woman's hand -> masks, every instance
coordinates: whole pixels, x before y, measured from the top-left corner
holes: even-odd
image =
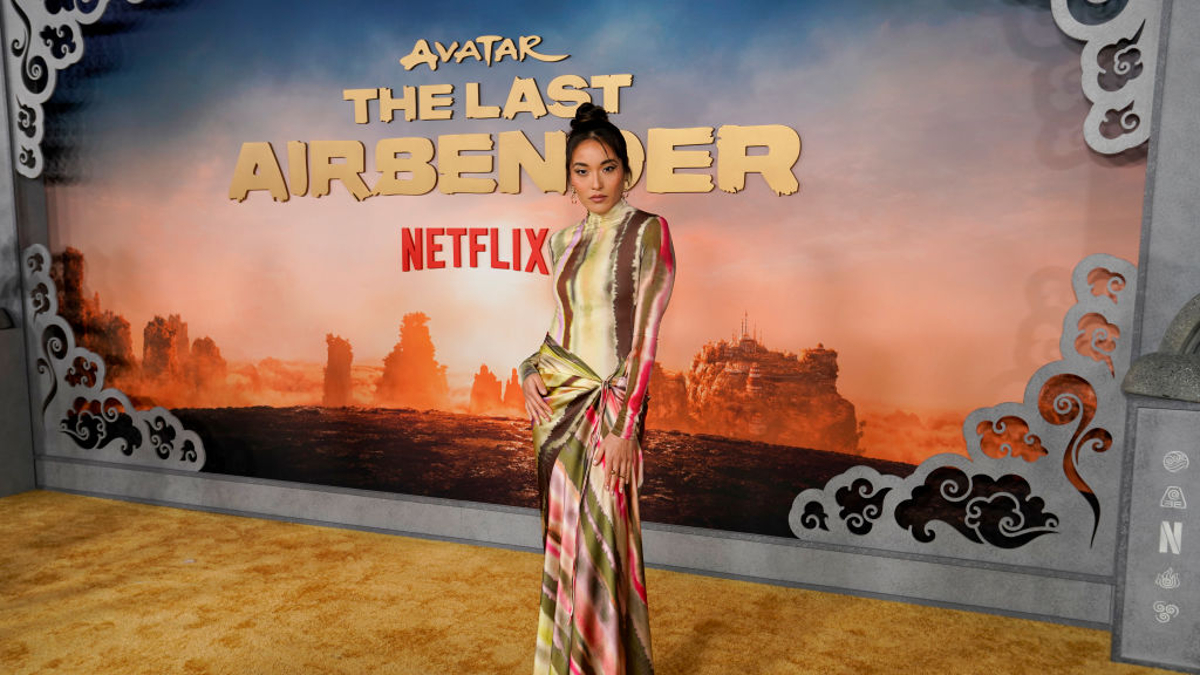
[[[637,465],[636,441],[632,439],[623,439],[619,435],[610,433],[603,439],[594,460],[594,465],[599,465],[603,459],[606,469],[605,484],[607,489],[613,490],[619,493],[623,493],[625,484],[635,478]]]
[[[532,422],[543,423],[551,418],[552,410],[544,398],[548,392],[540,374],[533,372],[525,378],[522,386],[527,414]]]

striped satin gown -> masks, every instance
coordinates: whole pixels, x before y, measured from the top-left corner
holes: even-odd
[[[653,672],[637,492],[643,482],[641,439],[659,327],[672,290],[675,268],[673,249],[665,219],[633,208],[622,200],[603,216],[592,214],[575,226],[556,232],[550,239],[557,312],[540,349],[519,365],[519,378],[538,371],[547,387],[551,420],[533,425],[545,553],[535,657],[535,674],[576,675],[634,675]],[[621,495],[605,488],[605,465],[591,465],[601,439],[610,432],[637,441],[637,472]]]

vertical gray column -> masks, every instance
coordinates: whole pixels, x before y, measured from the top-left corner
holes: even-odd
[[[4,73],[0,71],[0,120],[4,125],[0,137],[0,497],[32,489],[35,485],[32,425],[30,408],[23,309],[13,174],[7,89]]]
[[[1119,553],[1114,624],[1113,657],[1117,659],[1179,669],[1200,669],[1200,404],[1130,395],[1126,438],[1132,450],[1127,455],[1123,544]],[[1200,292],[1200,1],[1164,2],[1157,86],[1140,259],[1140,282],[1134,341],[1135,357],[1158,351],[1172,321],[1190,299]],[[1183,369],[1167,368],[1160,375],[1178,375]]]

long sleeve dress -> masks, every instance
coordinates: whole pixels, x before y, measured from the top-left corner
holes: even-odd
[[[576,225],[557,232],[550,239],[556,307],[553,323],[539,350],[519,365],[521,383],[531,372],[539,372],[547,388],[551,419],[533,427],[545,552],[534,674],[632,675],[653,672],[638,503],[639,489],[643,481],[641,440],[660,323],[671,293],[675,270],[674,251],[665,219],[633,208],[622,200],[603,216],[592,214]],[[637,472],[620,495],[605,487],[606,465],[591,465],[602,439],[610,433],[637,441]]]

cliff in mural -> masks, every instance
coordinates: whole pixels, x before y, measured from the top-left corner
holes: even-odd
[[[215,342],[208,336],[189,342],[188,325],[179,315],[173,314],[167,317],[155,316],[143,329],[143,353],[140,376],[115,379],[118,385],[166,407],[176,407],[188,405],[203,405],[210,401],[227,399],[230,393],[228,381],[228,365]]]
[[[438,363],[435,357],[435,349],[428,326],[429,317],[423,313],[417,312],[404,315],[400,329],[400,340],[384,360],[384,372],[377,381],[374,399],[374,404],[389,407],[406,407],[424,409],[445,409],[449,403],[449,389],[446,376],[447,366]]]
[[[687,383],[685,374],[666,370],[656,361],[652,369],[649,393],[649,402],[645,424],[647,428],[686,430],[699,429],[689,410]]]
[[[86,261],[82,251],[69,247],[52,257],[51,278],[56,282],[60,313],[71,326],[78,344],[100,356],[106,367],[106,384],[124,390],[139,407],[162,405],[166,407],[205,404],[229,398],[228,366],[215,342],[209,337],[189,341],[187,323],[177,314],[154,317],[143,329],[142,359],[138,360],[134,354],[130,321],[110,310],[101,310],[99,293],[86,294]]]
[[[185,373],[185,366],[189,356],[188,325],[177,315],[173,314],[165,318],[157,316],[147,324],[143,331],[143,374],[150,379],[165,379],[182,380]]]
[[[480,414],[496,414],[503,410],[502,384],[496,376],[486,365],[482,365],[479,371],[475,374],[471,391],[469,409],[471,413]]]
[[[770,350],[749,334],[744,326],[738,339],[708,342],[694,357],[687,374],[672,373],[656,366],[651,383],[652,404],[647,423],[649,427],[674,429],[779,444],[858,454],[860,433],[855,407],[837,392],[837,352],[820,346],[797,353]]]
[[[327,364],[325,369],[324,390],[322,405],[329,407],[341,407],[353,405],[353,386],[352,373],[353,351],[350,342],[332,334],[327,334],[326,338],[327,348]]]
[[[469,412],[475,414],[508,416],[513,417],[525,417],[524,398],[520,386],[516,369],[511,369],[510,378],[505,382],[501,382],[498,375],[482,364],[474,377],[470,395]]]
[[[77,344],[101,356],[105,363],[109,379],[137,374],[138,364],[133,353],[130,322],[109,310],[101,311],[99,294],[87,297],[85,289],[86,264],[83,252],[68,246],[63,252],[53,256],[50,275],[56,285],[59,314],[73,327]]]
[[[503,398],[504,406],[513,414],[523,416],[525,415],[524,402],[524,397],[516,368],[511,368],[510,377],[505,386]]]

